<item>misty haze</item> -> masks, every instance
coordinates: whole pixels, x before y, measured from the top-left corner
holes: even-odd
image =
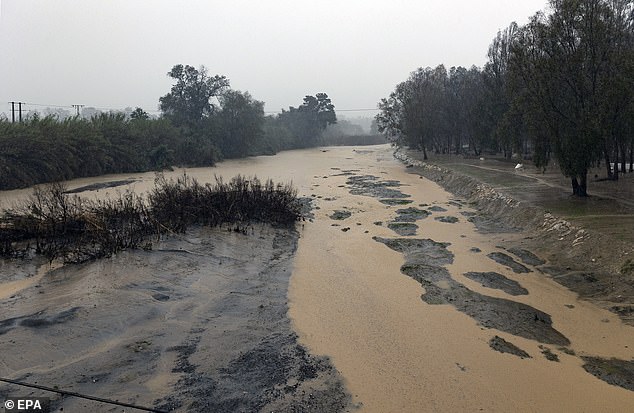
[[[0,400],[5,411],[69,412],[462,412],[466,411],[627,412],[634,401],[634,0],[455,1],[300,1],[0,0],[0,257]]]

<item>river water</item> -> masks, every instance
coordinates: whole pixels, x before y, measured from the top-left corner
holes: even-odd
[[[529,265],[530,273],[517,273],[486,256],[522,240],[523,233],[483,234],[465,218],[476,211],[435,184],[412,173],[392,157],[392,149],[386,145],[367,147],[333,147],[284,152],[274,156],[225,161],[214,168],[189,168],[186,173],[202,182],[212,181],[214,173],[227,179],[237,174],[253,175],[278,182],[293,182],[301,195],[313,198],[314,218],[298,224],[299,240],[288,290],[288,315],[302,345],[315,355],[328,357],[343,378],[353,404],[363,412],[483,411],[622,412],[634,407],[634,392],[604,382],[583,370],[583,356],[634,360],[634,328],[624,325],[617,316],[583,300]],[[468,294],[467,304],[430,303],[420,297],[426,293],[425,284],[399,271],[408,257],[377,239],[413,238],[445,243],[441,248],[453,257],[443,264],[451,277],[433,280],[433,287],[442,292],[457,286]],[[490,328],[491,324],[470,312],[468,302],[482,298],[521,303],[550,315],[553,328],[568,340],[570,344],[535,340],[528,335]],[[145,173],[81,179],[68,182],[69,189],[116,180],[133,179],[133,184],[82,193],[86,196],[109,196],[126,189],[144,193],[151,187],[155,174]],[[525,288],[527,294],[513,295],[496,288],[488,288],[464,275],[469,272],[495,272]],[[415,235],[399,236],[387,224],[398,220],[398,209],[411,207],[433,211],[430,216],[413,221],[418,227]],[[496,335],[526,352],[528,357],[494,351],[489,342]],[[30,286],[22,279],[0,284],[0,299]],[[29,194],[30,190],[0,192],[1,206],[6,207]],[[384,190],[399,190],[410,203],[396,206],[379,200],[392,196]],[[335,211],[342,211],[344,219],[330,218]],[[495,309],[488,317],[506,317]],[[183,170],[174,170],[167,177],[181,175]],[[548,360],[545,354],[557,355],[558,361]],[[364,177],[361,185],[350,177]],[[31,279],[39,283],[41,274]]]

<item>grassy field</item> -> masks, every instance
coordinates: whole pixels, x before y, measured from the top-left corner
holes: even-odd
[[[634,242],[634,173],[620,174],[619,182],[602,180],[606,173],[604,168],[593,170],[589,173],[588,191],[590,196],[586,198],[573,197],[569,179],[563,176],[556,165],[551,165],[543,172],[530,163],[524,163],[524,167],[519,170],[514,169],[517,163],[494,157],[487,157],[483,160],[477,159],[466,159],[460,156],[450,155],[432,155],[428,162],[448,168],[471,177],[489,185],[521,202],[540,207],[575,224],[585,228],[598,231],[622,241]],[[410,156],[422,159],[422,155],[414,151],[408,151]]]

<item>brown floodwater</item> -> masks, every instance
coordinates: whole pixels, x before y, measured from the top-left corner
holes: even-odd
[[[184,172],[203,182],[213,181],[215,173],[227,179],[237,174],[250,175],[296,184],[300,195],[314,198],[314,218],[298,224],[299,240],[288,290],[288,315],[301,343],[315,356],[327,356],[343,378],[346,388],[360,412],[487,411],[588,411],[623,412],[634,406],[634,392],[604,382],[583,370],[581,355],[634,360],[634,328],[624,325],[617,316],[583,300],[535,269],[527,274],[516,273],[486,256],[522,239],[523,233],[483,234],[461,213],[475,212],[434,183],[410,172],[393,157],[389,145],[368,147],[334,147],[283,152],[275,156],[226,161],[213,168],[192,168]],[[450,288],[458,283],[475,294],[518,302],[550,315],[553,327],[571,342],[565,348],[491,328],[451,304],[429,304],[420,298],[426,291],[422,283],[400,272],[406,257],[372,237],[429,239],[446,244],[454,259],[445,266],[451,277],[437,282],[439,288]],[[145,327],[140,320],[131,334],[119,325],[114,311],[108,314],[114,324],[107,340],[98,345],[87,326],[83,343],[97,348],[82,355],[130,351],[121,345],[154,343],[177,344],[177,332],[161,339],[157,332],[172,313],[184,317],[192,307],[199,319],[206,307],[196,302],[213,286],[212,280],[203,282],[187,274],[191,279],[177,290],[180,295],[191,282],[196,291],[180,304],[170,302],[168,310],[155,310]],[[128,189],[146,193],[154,182],[153,172],[80,179],[68,182],[68,189],[133,178],[133,184],[81,193],[88,197],[111,196]],[[416,222],[416,236],[400,236],[387,226],[399,216],[396,210],[412,206],[420,209],[443,208]],[[529,294],[513,296],[463,276],[467,272],[495,272],[519,283]],[[0,286],[0,302],[21,292],[44,282],[42,270],[24,268],[32,277],[5,276]],[[155,361],[154,378],[145,378],[144,386],[160,393],[178,381],[169,368],[175,355]],[[351,176],[372,176],[369,182],[394,180],[376,194],[352,194]],[[81,302],[81,287],[94,294],[105,288],[93,274],[95,265],[83,278],[91,283],[75,283],[69,296]],[[497,335],[528,353],[530,359],[492,350],[488,342]],[[412,203],[392,206],[380,201],[385,188],[401,191]],[[0,206],[7,207],[28,195],[32,190],[0,192]],[[124,255],[115,264],[144,266],[136,255]],[[4,359],[0,367],[22,371],[24,367]],[[558,356],[559,362],[548,360],[543,354],[545,347]],[[330,217],[336,211],[350,212],[350,217],[337,220]],[[117,298],[109,292],[99,299],[105,304]],[[441,216],[458,218],[455,224],[434,219]],[[141,285],[144,272],[138,272],[133,281]],[[48,372],[52,367],[41,361],[40,371]],[[177,170],[165,174],[174,178],[185,171]],[[153,330],[151,339],[137,332]],[[65,300],[62,291],[54,301]],[[148,300],[159,309],[164,304]],[[44,344],[55,340],[41,337]],[[155,282],[166,282],[163,274]]]

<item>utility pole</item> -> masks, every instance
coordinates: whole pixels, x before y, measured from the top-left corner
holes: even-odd
[[[74,107],[76,110],[76,115],[79,116],[80,114],[80,108],[84,107],[86,105],[73,104],[72,107]]]
[[[19,117],[19,122],[22,122],[22,105],[26,103],[22,102],[18,102],[12,101],[8,103],[11,103],[12,119],[12,123],[15,123],[15,113],[16,111],[15,106],[17,103],[18,107]]]

